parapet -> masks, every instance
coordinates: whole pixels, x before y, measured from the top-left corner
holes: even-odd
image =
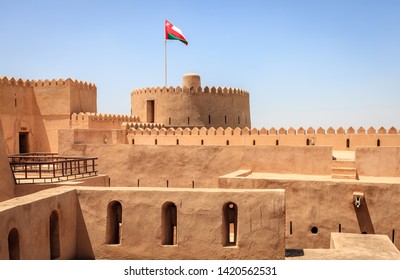
[[[75,113],[71,114],[71,120],[73,120],[80,121],[78,120],[87,121],[89,120],[94,121],[107,121],[128,122],[134,122],[132,123],[140,122],[140,118],[136,116],[126,115],[114,114],[110,114],[84,113],[82,112],[78,114]]]
[[[306,130],[300,128],[296,131],[293,127],[287,130],[284,128],[277,129],[273,127],[269,129],[263,128],[259,129],[255,128],[249,129],[248,127],[242,128],[237,127],[233,129],[229,127],[225,128],[220,127],[216,129],[217,128],[212,127],[208,129],[204,127],[200,128],[175,128],[177,129],[171,128],[160,130],[160,124],[153,124],[155,127],[148,126],[145,128],[149,130],[148,135],[225,135],[297,135],[336,135],[344,134],[349,135],[365,135],[365,129],[361,127],[356,131],[354,128],[350,127],[346,130],[340,126],[336,131],[331,127],[326,130],[320,127],[316,130],[311,127]],[[371,127],[367,130],[367,134],[373,134],[384,135],[382,134],[396,135],[400,133],[396,128],[392,127],[387,130],[383,127],[382,127],[377,130]],[[129,134],[140,135],[145,135],[143,132],[144,124],[129,126]],[[151,130],[157,128],[156,132]]]
[[[90,89],[96,89],[96,85],[91,83],[75,80],[69,78],[65,80],[64,79],[40,80],[17,79],[13,78],[1,77],[0,80],[0,84],[7,85],[13,85],[29,87],[40,87],[61,86],[70,85],[81,88]]]
[[[248,91],[236,88],[218,87],[211,87],[211,88],[207,86],[203,88],[200,86],[196,88],[194,87],[189,88],[187,87],[182,88],[178,86],[179,87],[174,87],[165,87],[159,88],[161,87],[153,88],[155,87],[142,88],[132,91],[130,95],[149,94],[183,94],[192,95],[207,94],[212,93],[210,94],[229,95],[240,95],[247,96],[249,95]]]

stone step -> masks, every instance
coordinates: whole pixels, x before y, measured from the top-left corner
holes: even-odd
[[[356,168],[352,167],[332,167],[332,174],[347,175],[351,175],[356,174]]]
[[[338,167],[351,168],[355,168],[356,166],[355,161],[349,160],[333,160],[332,163],[332,167],[334,168]]]
[[[355,174],[350,175],[346,174],[332,174],[332,178],[335,179],[348,179],[357,180],[357,175]]]

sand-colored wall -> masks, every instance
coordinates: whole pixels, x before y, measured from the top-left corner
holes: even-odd
[[[105,114],[89,113],[84,113],[82,112],[78,114],[74,113],[70,115],[70,128],[89,129],[121,129],[123,124],[127,125],[132,124],[138,124],[140,121],[139,117],[135,116],[127,115]]]
[[[21,80],[16,80],[12,78],[9,79],[4,77],[0,79],[0,119],[3,125],[4,138],[7,146],[7,153],[15,153],[19,152],[19,132],[29,133],[29,146],[33,148],[35,144],[32,138],[33,127],[35,126],[34,109],[34,97],[33,90],[29,82]]]
[[[251,129],[246,127],[242,129],[238,127],[234,128],[216,128],[212,127],[208,128],[160,128],[129,128],[127,138],[128,143],[139,145],[155,145],[157,139],[157,145],[246,145],[250,146],[254,145],[283,146],[332,146],[333,150],[342,150],[353,151],[358,147],[376,147],[378,144],[378,139],[380,147],[396,146],[400,146],[400,135],[394,127],[388,130],[382,128],[378,131],[372,128],[367,133],[360,131],[356,133],[349,128],[347,132],[340,128],[336,131],[331,128],[326,131],[320,127],[316,132],[312,127],[306,131],[302,129],[297,130],[291,129],[287,130],[282,128],[278,130],[272,128],[268,130],[264,128],[259,130],[255,128]]]
[[[105,136],[96,130],[60,130],[60,155],[68,156],[81,155],[98,157],[98,164],[99,172],[109,174],[112,186],[129,186],[166,187],[168,182],[169,187],[217,187],[219,176],[241,169],[249,169],[257,171],[279,173],[310,174],[331,175],[332,151],[331,147],[321,147],[246,146],[168,146],[154,145],[150,146],[115,144],[111,141],[104,145],[103,140]],[[98,138],[99,144],[91,142]]]
[[[356,158],[356,163],[357,171],[360,176],[369,176],[400,177],[400,147],[358,147],[355,152]]]
[[[77,190],[80,204],[93,250],[96,259],[283,259],[285,254],[284,233],[285,214],[284,205],[284,192],[280,190],[218,190],[194,189],[127,188],[81,188]],[[224,247],[222,241],[223,205],[228,202],[234,202],[238,209],[238,229],[237,246],[231,247]],[[175,204],[177,208],[177,245],[161,245],[161,217],[162,207],[167,201]],[[122,239],[120,245],[106,245],[107,205],[113,201],[120,201],[122,208]]]
[[[15,185],[15,196],[23,196],[35,193],[44,190],[54,188],[58,188],[61,186],[69,186],[73,187],[88,186],[97,186],[102,187],[109,186],[109,179],[108,175],[97,175],[99,176],[87,177],[68,181],[64,181],[56,183],[43,183],[27,184],[23,184]]]
[[[19,153],[19,132],[28,133],[29,152],[57,152],[58,148],[58,128],[70,128],[70,117],[71,113],[88,112],[96,112],[96,89],[95,85],[71,80],[24,80],[4,77],[0,79],[0,116],[4,129],[4,134],[7,145],[7,153],[12,154]]]
[[[13,199],[0,203],[0,259],[9,259],[8,244],[8,236],[11,229],[16,228],[19,234],[20,259],[28,259],[45,260],[50,259],[50,216],[53,210],[59,211],[59,227],[60,255],[59,259],[71,259],[76,258],[77,199],[75,190],[66,190],[59,188],[57,189],[47,190],[30,195]]]
[[[393,234],[396,247],[400,249],[400,212],[400,184],[358,182],[354,181],[314,180],[294,180],[255,178],[251,178],[245,177],[233,176],[229,178],[225,176],[219,180],[219,187],[227,189],[243,188],[248,189],[285,189],[286,203],[286,248],[329,248],[330,242],[330,232],[339,232],[339,224],[343,233],[359,233],[366,232],[370,235],[374,233],[387,235],[392,240]],[[366,199],[361,201],[361,206],[358,210],[354,206],[353,192],[363,192]],[[318,234],[311,233],[312,227],[318,227]],[[290,224],[292,224],[292,235],[290,229]]]
[[[14,186],[15,184],[14,179],[9,163],[6,150],[6,145],[4,140],[4,136],[3,131],[2,124],[0,121],[0,175],[1,173],[0,182],[0,202],[14,197]]]
[[[246,127],[251,127],[249,97],[248,92],[242,90],[227,88],[211,88],[205,87],[203,90],[201,87],[188,89],[189,88],[172,87],[168,88],[147,88],[136,90],[131,93],[131,114],[139,116],[142,121],[149,122],[147,118],[147,101],[154,100],[154,122],[164,124],[165,126],[182,127]]]

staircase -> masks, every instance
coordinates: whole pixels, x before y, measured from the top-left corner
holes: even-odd
[[[354,158],[344,158],[346,159],[340,158],[335,158],[332,162],[332,178],[337,179],[349,179],[358,180],[358,178],[356,166]]]

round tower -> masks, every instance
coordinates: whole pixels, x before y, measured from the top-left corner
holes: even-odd
[[[184,74],[182,81],[182,87],[143,88],[132,91],[131,96],[131,110],[133,115],[139,116],[142,122],[155,123],[159,123],[163,124],[167,127],[204,127],[208,128],[212,127],[216,128],[220,127],[225,128],[229,127],[234,128],[238,127],[241,128],[247,127],[251,129],[249,97],[249,93],[244,90],[234,88],[218,87],[201,87],[201,80],[199,75],[194,73]]]
[[[188,73],[184,75],[182,79],[182,88],[184,88],[186,87],[190,89],[192,86],[195,90],[196,89],[201,86],[200,76],[198,74],[192,73]]]

